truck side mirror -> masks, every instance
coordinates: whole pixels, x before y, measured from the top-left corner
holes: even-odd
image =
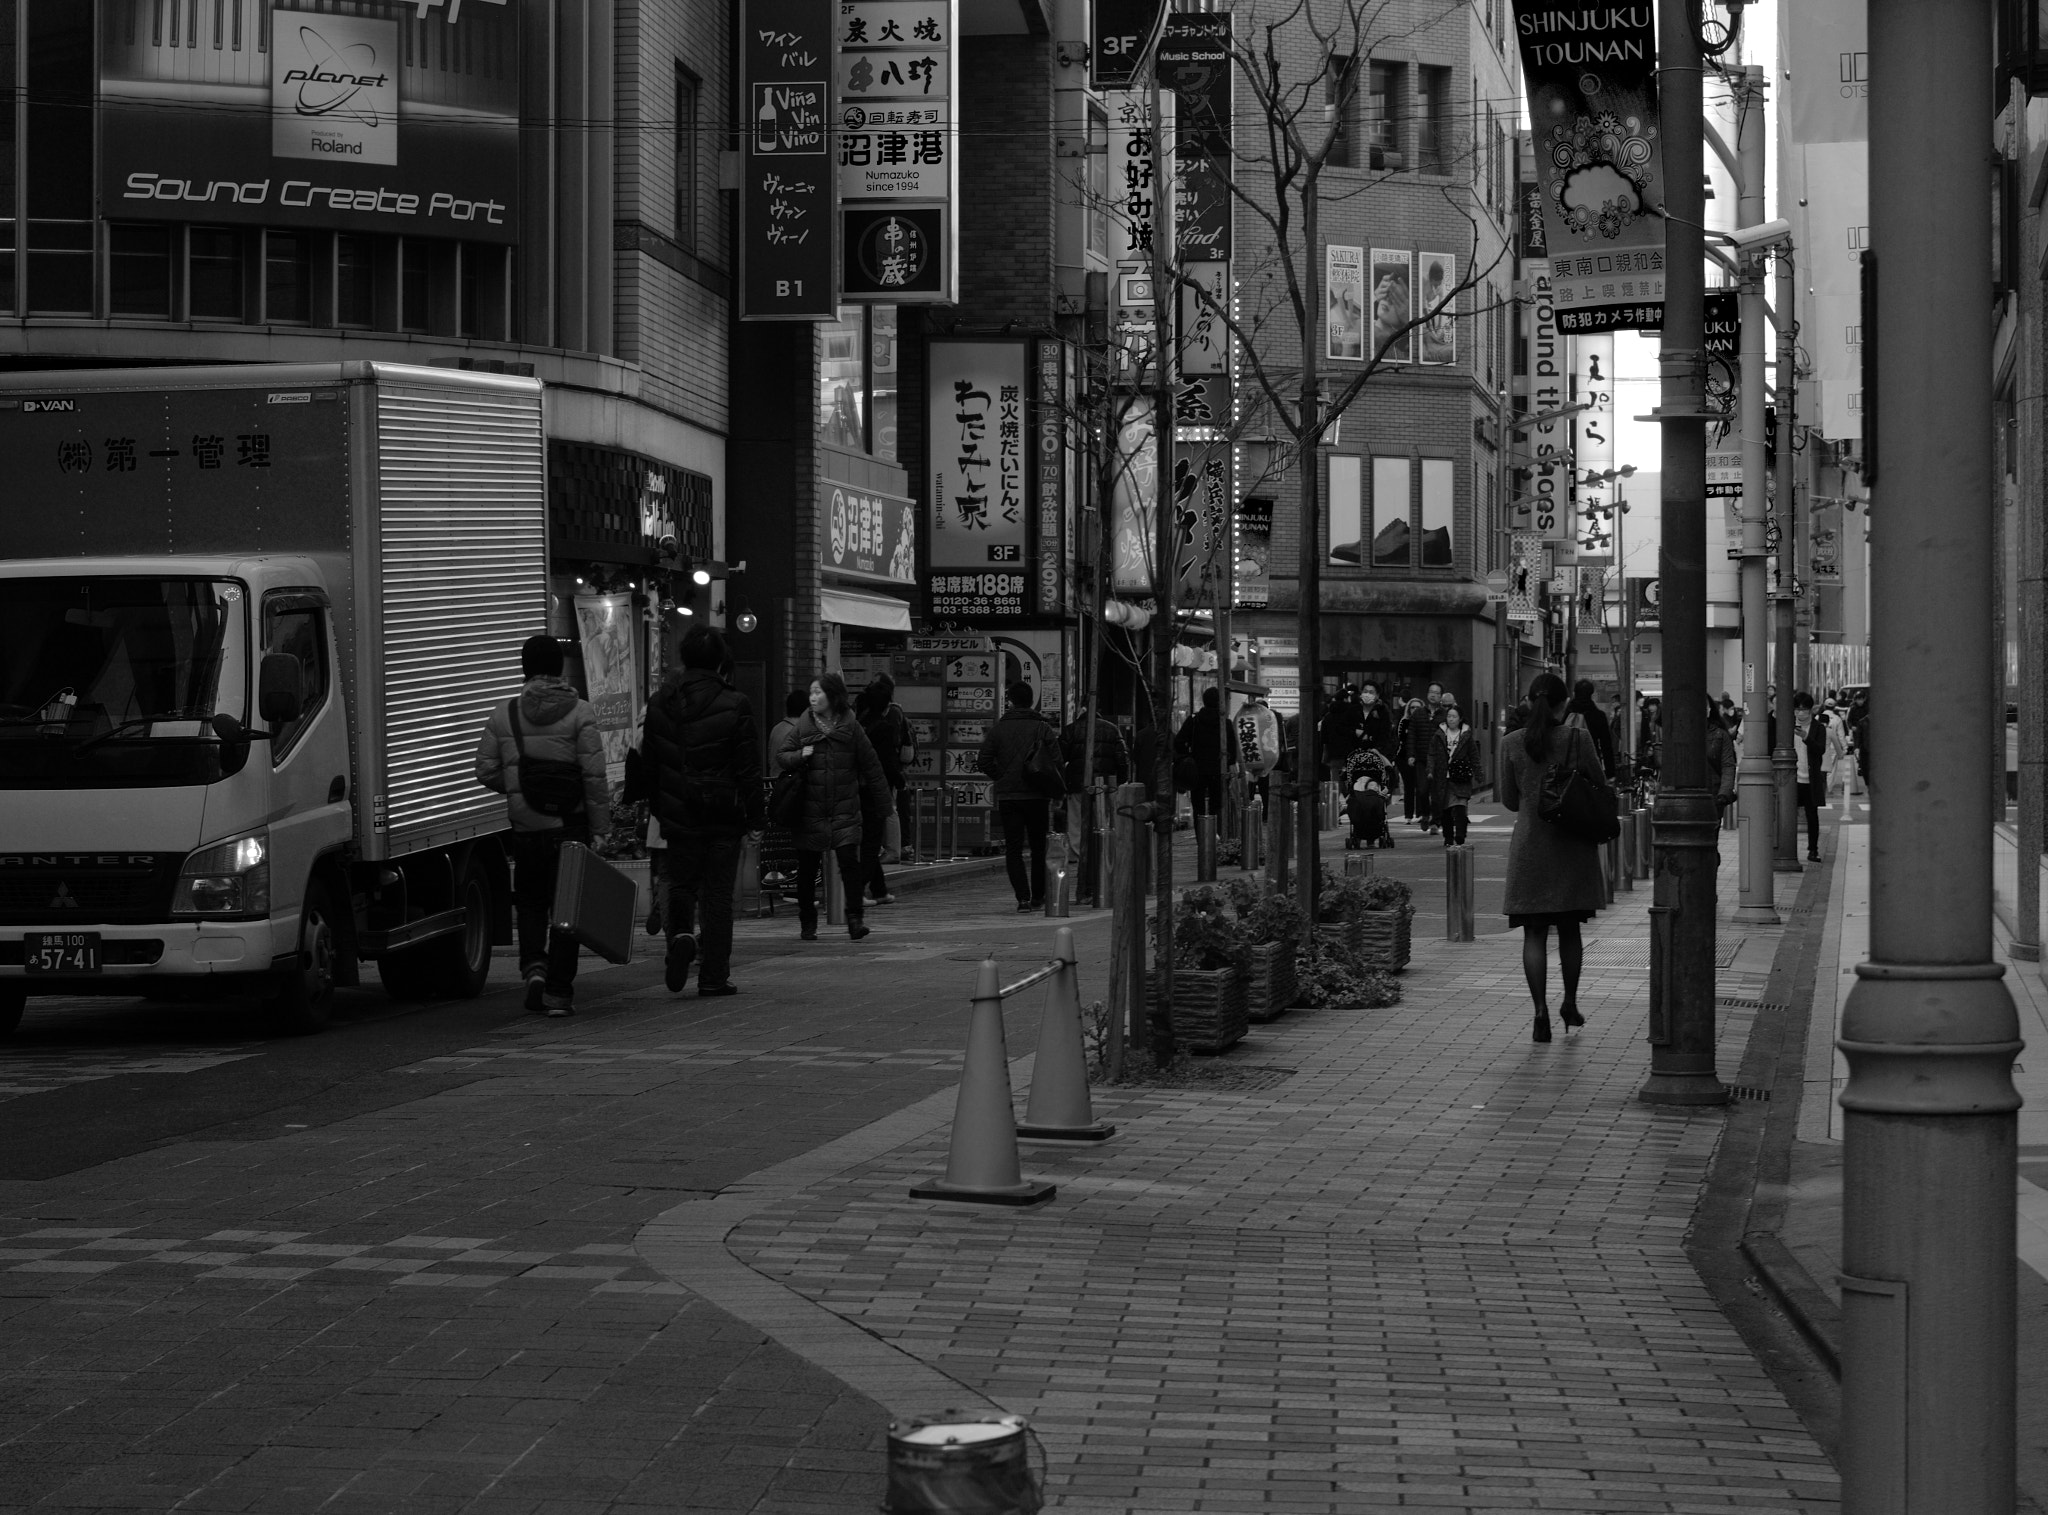
[[[266,723],[281,724],[294,720],[301,714],[304,701],[302,669],[298,660],[290,654],[272,653],[262,657],[259,673],[259,716]]]

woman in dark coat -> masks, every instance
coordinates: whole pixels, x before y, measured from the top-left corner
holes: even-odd
[[[1468,837],[1468,805],[1479,774],[1477,733],[1463,726],[1461,714],[1456,704],[1448,700],[1440,707],[1441,723],[1432,729],[1427,764],[1427,790],[1432,814],[1442,826],[1445,847],[1465,845]]]
[[[890,805],[889,786],[873,746],[854,718],[845,683],[839,675],[827,672],[810,684],[809,709],[793,725],[775,759],[779,770],[804,773],[804,797],[800,816],[791,828],[798,856],[797,891],[801,939],[816,940],[817,915],[815,892],[826,851],[834,854],[845,890],[848,935],[857,941],[870,932],[865,925],[860,846],[865,828],[882,828]]]
[[[1564,995],[1560,1017],[1568,1030],[1585,1024],[1575,1002],[1583,955],[1581,927],[1605,902],[1599,848],[1542,819],[1538,813],[1545,772],[1553,763],[1575,766],[1594,782],[1605,784],[1600,759],[1587,732],[1562,725],[1569,696],[1561,678],[1545,672],[1531,683],[1527,724],[1502,739],[1498,780],[1501,802],[1518,816],[1509,846],[1504,906],[1510,925],[1524,929],[1523,963],[1535,1010],[1532,1040],[1551,1041],[1547,996],[1548,932],[1556,927]]]

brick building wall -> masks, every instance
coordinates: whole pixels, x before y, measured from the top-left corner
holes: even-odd
[[[1049,38],[1026,36],[967,37],[963,40],[961,67],[963,137],[960,168],[961,298],[956,321],[964,326],[993,327],[1012,321],[1033,331],[1050,330],[1054,311],[1055,161],[1052,44]]]

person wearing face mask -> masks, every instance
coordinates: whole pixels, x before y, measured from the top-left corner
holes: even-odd
[[[1398,741],[1394,717],[1380,700],[1377,686],[1367,683],[1362,690],[1361,745],[1374,749],[1391,762],[1398,752]]]

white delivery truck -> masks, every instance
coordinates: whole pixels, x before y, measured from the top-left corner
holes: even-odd
[[[547,542],[541,385],[529,379],[356,361],[340,364],[10,374],[0,377],[0,1035],[15,1028],[31,995],[142,995],[159,999],[258,996],[285,1030],[317,1030],[368,959],[394,995],[475,996],[487,977],[493,943],[512,939],[504,801],[476,784],[472,758],[490,706],[518,692],[520,643],[547,626]]]

